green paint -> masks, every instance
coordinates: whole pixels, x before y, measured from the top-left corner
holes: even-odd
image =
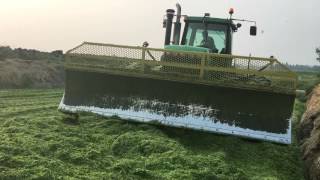
[[[206,17],[205,20],[205,22],[214,24],[218,23],[225,24],[229,24],[233,22],[228,19],[216,18],[210,17]],[[203,17],[189,16],[187,16],[186,21],[189,22],[203,22]]]
[[[196,47],[184,45],[168,45],[164,47],[165,50],[169,50],[182,51],[197,52],[208,52],[208,49],[206,48],[200,47]]]

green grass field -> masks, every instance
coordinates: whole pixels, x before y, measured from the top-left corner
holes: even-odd
[[[132,123],[116,119],[109,119],[87,114],[81,114],[79,122],[67,120],[57,109],[63,90],[1,90],[0,98],[0,179],[143,179],[268,179],[303,179],[299,150],[296,142],[289,146],[257,141],[252,141],[235,137],[219,135],[152,125]],[[302,103],[296,102],[294,123],[295,125],[304,108]]]

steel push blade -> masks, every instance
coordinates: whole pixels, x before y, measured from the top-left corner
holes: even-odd
[[[181,127],[217,133],[226,134],[287,144],[291,144],[291,122],[294,100],[294,95],[229,88],[206,85],[146,78],[124,76],[105,73],[77,71],[78,70],[66,70],[66,84],[64,96],[60,104],[59,109],[63,111],[75,113],[80,112],[91,112],[107,117],[114,116],[118,116],[123,119],[141,122],[158,123],[165,125],[176,127]]]

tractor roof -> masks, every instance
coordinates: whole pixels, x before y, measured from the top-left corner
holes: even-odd
[[[218,23],[229,24],[230,22],[230,20],[229,19],[217,18],[210,17],[206,17],[206,22],[211,23]],[[203,21],[203,17],[187,16],[185,17],[185,21],[192,22],[201,22]]]

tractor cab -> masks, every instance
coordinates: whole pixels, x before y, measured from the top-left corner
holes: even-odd
[[[181,8],[179,4],[177,4],[177,14],[175,15],[175,11],[172,9],[168,9],[166,17],[164,20],[164,27],[166,28],[165,49],[183,51],[188,51],[203,52],[223,54],[232,54],[232,37],[235,32],[241,27],[240,23],[235,24],[234,21],[238,19],[232,19],[233,9],[229,10],[230,18],[225,19],[221,18],[216,18],[210,17],[210,13],[205,13],[204,17],[197,17],[191,16],[181,15]],[[184,28],[181,39],[180,41],[181,28],[180,18],[184,17]],[[252,35],[256,35],[256,27],[251,25],[250,34]],[[172,24],[174,25],[173,39],[171,42],[171,34]],[[174,15],[176,18],[176,22],[173,22]],[[248,21],[246,20],[239,20],[242,21]]]
[[[231,54],[232,34],[233,31],[232,28],[233,23],[229,20],[215,18],[211,18],[205,17],[206,18],[198,17],[186,17],[185,22],[185,26],[181,42],[181,45],[193,47],[204,48],[208,52],[212,53]]]

